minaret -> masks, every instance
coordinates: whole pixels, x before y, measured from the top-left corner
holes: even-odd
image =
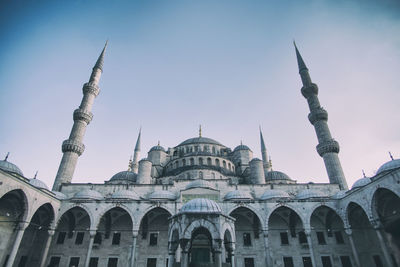
[[[141,128],[140,128],[135,147],[134,152],[132,164],[132,172],[137,173],[138,173],[138,161],[140,152],[141,136]]]
[[[104,60],[104,57],[107,45],[107,41],[93,69],[88,83],[83,84],[83,97],[79,108],[74,111],[73,116],[74,123],[70,134],[69,138],[62,143],[62,149],[63,155],[52,190],[59,191],[62,183],[70,183],[72,179],[76,166],[78,157],[84,152],[85,147],[82,142],[87,126],[93,118],[93,114],[91,112],[92,106],[95,98],[99,94],[100,90],[98,85],[102,72]]]
[[[329,179],[331,184],[339,184],[341,189],[348,189],[347,183],[344,175],[338,155],[340,148],[339,143],[332,138],[327,122],[328,118],[328,113],[320,105],[318,97],[318,88],[316,84],[312,83],[308,70],[299,52],[295,43],[294,44],[298,63],[299,73],[301,77],[303,86],[301,90],[302,95],[306,98],[309,106],[310,112],[308,116],[310,123],[314,126],[319,143],[316,148],[319,155],[323,158]]]
[[[259,132],[260,130],[260,135],[261,151],[263,163],[264,171],[266,172],[271,170],[271,168],[268,157],[267,152],[267,150],[264,141],[263,135],[261,130],[261,126],[260,125]]]

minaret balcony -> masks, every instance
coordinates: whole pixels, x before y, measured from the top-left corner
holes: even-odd
[[[322,120],[327,121],[328,119],[328,114],[326,110],[325,110],[321,107],[318,108],[313,110],[309,113],[308,118],[311,124],[314,125],[315,122]]]
[[[100,91],[100,89],[98,85],[92,82],[88,82],[84,84],[83,89],[83,94],[87,94],[88,93],[92,94],[96,97],[97,97]]]
[[[318,153],[322,158],[324,154],[329,153],[339,153],[340,149],[339,143],[336,140],[332,139],[319,144],[318,144],[316,148]]]
[[[74,121],[76,121],[78,120],[86,122],[86,124],[89,124],[91,121],[93,117],[93,114],[89,111],[82,109],[79,108],[74,111],[73,116]]]
[[[73,152],[77,154],[80,156],[82,155],[85,149],[85,147],[83,143],[74,140],[70,140],[68,139],[62,142],[62,151],[63,153],[68,152]]]
[[[308,98],[313,95],[318,95],[318,86],[316,84],[312,83],[308,86],[304,86],[301,88],[301,92],[304,97],[307,98]]]

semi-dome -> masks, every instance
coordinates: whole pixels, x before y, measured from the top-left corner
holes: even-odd
[[[301,200],[305,199],[314,198],[319,198],[326,197],[326,196],[322,191],[314,189],[307,189],[300,191],[296,196],[296,198]]]
[[[337,192],[331,197],[334,199],[340,199],[344,197],[346,195],[347,191],[345,190],[341,190]]]
[[[19,167],[14,164],[10,162],[5,159],[0,161],[0,169],[4,171],[20,175],[21,176],[23,176],[23,174]]]
[[[122,181],[127,182],[136,183],[137,179],[137,174],[131,171],[122,171],[120,172],[119,172],[113,176],[112,177],[109,181],[116,182],[120,182],[118,181],[124,182]]]
[[[56,191],[52,191],[52,192],[56,197],[57,198],[61,200],[67,199],[68,197],[66,195],[61,192]]]
[[[378,169],[377,174],[379,174],[386,171],[392,170],[398,168],[400,168],[400,159],[397,159],[389,161],[384,164]]]
[[[194,137],[196,138],[191,138],[184,141],[177,146],[179,146],[183,145],[196,144],[208,144],[221,145],[221,143],[210,138],[204,137]]]
[[[161,151],[166,152],[164,148],[162,146],[158,145],[154,146],[149,150],[149,152],[156,151]]]
[[[148,199],[153,200],[175,200],[177,198],[176,194],[175,194],[172,192],[164,190],[159,190],[151,193],[148,197]]]
[[[114,192],[111,196],[112,199],[125,199],[136,200],[140,200],[140,198],[137,194],[137,193],[131,190],[122,190]]]
[[[99,200],[103,199],[103,196],[97,191],[90,189],[85,189],[81,191],[80,191],[75,194],[73,198],[78,199],[88,199]]]
[[[265,177],[266,181],[277,180],[291,180],[291,179],[288,175],[284,173],[279,171],[272,170],[265,173]]]
[[[36,178],[31,178],[33,179],[30,179],[29,183],[34,186],[38,188],[47,189],[48,191],[48,188],[46,184],[42,181]]]
[[[189,183],[186,187],[186,189],[197,188],[210,188],[214,189],[213,188],[209,182],[203,179],[198,179],[194,181]]]
[[[251,152],[251,150],[248,146],[242,144],[238,145],[238,146],[234,148],[234,153],[235,151],[244,150],[250,150]]]
[[[260,200],[267,200],[279,198],[290,198],[289,194],[287,192],[280,190],[274,189],[270,189],[272,190],[266,190],[260,198]]]
[[[215,202],[211,200],[202,198],[197,198],[189,201],[184,205],[182,207],[180,211],[180,213],[196,213],[215,214],[220,214],[222,211],[220,206]]]
[[[248,200],[253,199],[249,192],[240,190],[235,190],[230,192],[229,192],[225,195],[224,199],[227,200]]]
[[[364,186],[370,183],[371,181],[372,180],[368,177],[364,177],[360,179],[359,179],[353,184],[352,189],[359,188]]]

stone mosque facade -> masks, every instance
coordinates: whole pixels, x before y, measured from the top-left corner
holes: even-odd
[[[310,111],[307,118],[315,129],[318,140],[317,152],[323,159],[330,183],[298,183],[283,172],[273,169],[260,128],[260,143],[262,159],[254,158],[252,150],[243,143],[232,149],[213,139],[203,137],[200,128],[199,135],[167,149],[159,145],[152,147],[145,158],[140,158],[140,131],[129,169],[116,174],[103,184],[71,183],[78,158],[84,151],[83,139],[87,126],[92,120],[92,105],[99,92],[99,81],[103,68],[106,46],[94,66],[89,82],[84,84],[82,103],[73,113],[74,122],[69,138],[62,143],[63,155],[52,190],[35,177],[30,179],[6,157],[0,164],[0,265],[7,267],[171,267],[235,266],[240,267],[282,266],[287,267],[330,267],[334,266],[351,267],[400,267],[400,159],[393,159],[382,165],[373,177],[362,177],[349,189],[338,157],[339,145],[332,137],[327,123],[328,114],[319,103],[317,85],[312,82],[307,68],[297,48],[295,48],[302,84],[301,92],[308,104]]]

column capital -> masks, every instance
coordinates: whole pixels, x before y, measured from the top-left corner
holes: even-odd
[[[349,226],[349,228],[345,228],[345,232],[348,236],[352,235],[352,230]]]
[[[307,236],[311,236],[312,229],[310,228],[306,228],[305,227],[304,232],[306,235]]]
[[[133,230],[132,233],[133,238],[137,238],[138,234],[138,230]]]
[[[90,238],[94,238],[97,232],[98,231],[94,229],[90,229],[89,232]]]
[[[55,230],[53,229],[49,229],[48,232],[49,237],[50,236],[54,236],[55,232]]]

